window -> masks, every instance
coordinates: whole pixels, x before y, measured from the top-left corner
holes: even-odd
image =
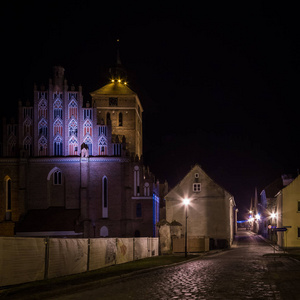
[[[193,183],[193,192],[200,192],[201,190],[201,183]]]
[[[60,171],[58,170],[54,172],[53,175],[53,184],[56,185],[61,185],[62,183],[62,175]]]
[[[105,175],[102,179],[102,216],[103,218],[107,218],[108,216],[108,180],[106,176]]]
[[[69,123],[69,136],[70,138],[73,134],[76,138],[77,136],[77,121],[76,123],[75,119],[72,119]]]
[[[136,208],[136,217],[138,218],[142,217],[142,204],[141,203],[137,203]]]
[[[300,212],[300,201],[298,201],[298,212]]]
[[[62,102],[58,99],[54,102],[53,107],[53,117],[55,120],[58,116],[61,120],[62,118]]]
[[[119,113],[119,126],[123,126],[123,117],[122,113]]]
[[[11,194],[11,180],[9,177],[6,181],[6,213],[5,217],[6,221],[12,220],[11,219],[11,211],[12,207]]]
[[[109,106],[118,106],[118,98],[114,97],[110,97],[109,100]]]
[[[139,176],[140,178],[139,166],[136,165],[134,168],[134,196],[140,196],[140,180]]]
[[[38,128],[39,136],[42,136],[47,137],[47,121],[43,118],[42,118],[38,125]]]
[[[74,117],[76,120],[77,118],[77,113],[78,111],[77,106],[77,102],[73,99],[69,104],[68,108],[69,118]]]
[[[108,228],[106,226],[102,226],[100,230],[100,237],[107,237],[108,235]]]
[[[54,145],[53,143],[54,149],[53,148],[54,152],[54,156],[61,156],[62,154],[63,147],[62,146],[62,139],[58,136],[57,136],[54,141]]]
[[[300,227],[298,227],[298,240],[300,237]]]
[[[111,122],[110,113],[107,113],[106,118],[106,125],[111,125]]]

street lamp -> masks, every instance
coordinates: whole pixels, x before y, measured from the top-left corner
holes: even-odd
[[[191,199],[186,198],[182,200],[184,201],[183,202],[185,206],[185,216],[186,220],[185,229],[185,257],[187,257],[187,220],[188,216],[187,215],[187,211],[190,200]]]

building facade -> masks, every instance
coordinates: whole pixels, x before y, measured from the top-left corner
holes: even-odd
[[[234,238],[235,224],[235,211],[234,213],[235,204],[234,197],[210,178],[197,163],[184,178],[165,196],[166,202],[166,220],[170,223],[176,221],[183,225],[184,232],[187,227],[187,237],[209,237],[219,247],[218,242],[223,244],[225,239],[229,247],[232,243]],[[184,205],[185,199],[189,199],[189,205]]]
[[[76,90],[74,86],[69,87],[62,67],[53,67],[53,79],[49,80],[49,86],[34,87],[34,103],[18,104],[18,122],[3,120],[3,156],[0,160],[0,235],[53,235],[95,237],[106,236],[128,237],[133,236],[156,236],[157,232],[155,225],[159,218],[159,184],[152,173],[143,165],[142,156],[142,107],[138,95],[129,88],[117,72],[110,83],[91,93],[91,102],[83,103],[82,86]]]
[[[277,231],[278,239],[278,245],[284,248],[300,248],[300,176],[298,175],[295,179],[286,186],[280,190],[276,196],[277,202],[277,219],[278,217],[277,226],[279,228],[286,228],[286,231]]]

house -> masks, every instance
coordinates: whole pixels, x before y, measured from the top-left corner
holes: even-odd
[[[208,176],[204,171],[197,163],[180,182],[165,196],[166,202],[166,220],[170,223],[175,220],[183,225],[183,233],[187,228],[187,237],[209,237],[211,241],[214,245],[225,244],[229,246],[233,243],[235,226],[234,222],[235,216],[234,209],[236,205],[233,196]],[[183,204],[189,202],[188,205]]]
[[[286,231],[277,231],[278,239],[278,245],[285,248],[300,248],[300,174],[296,178],[285,187],[280,190],[276,196],[277,204],[277,228],[287,228]]]
[[[274,228],[277,227],[277,199],[276,195],[286,186],[288,185],[294,180],[292,176],[287,174],[283,174],[283,175],[272,182],[263,189],[260,194],[260,205],[256,208],[260,216],[259,225],[259,234],[272,241],[276,242],[277,238]]]
[[[34,86],[33,99],[25,104],[19,102],[17,121],[11,120],[3,120],[3,136],[0,163],[0,235],[11,236],[33,236],[114,237],[157,236],[156,224],[159,220],[159,183],[149,169],[143,165],[142,105],[137,94],[126,84],[122,67],[119,61],[117,67],[111,69],[111,81],[90,94],[92,103],[83,100],[82,87],[69,86],[64,74],[64,68],[60,66],[53,67],[53,78],[49,79],[49,85]]]

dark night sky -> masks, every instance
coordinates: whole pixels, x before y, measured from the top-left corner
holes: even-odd
[[[129,74],[129,86],[138,93],[144,109],[144,161],[160,181],[167,180],[171,186],[176,185],[195,163],[199,163],[212,178],[235,196],[236,203],[242,214],[248,207],[256,185],[259,190],[284,173],[296,173],[300,166],[298,109],[299,95],[299,62],[300,52],[299,23],[295,7],[288,4],[272,5],[255,3],[243,4],[198,4],[199,2],[177,2],[141,2],[137,5],[130,2],[105,4],[100,1],[5,1],[1,3],[2,72],[6,77],[2,84],[2,103],[6,103],[7,110],[2,110],[2,115],[11,115],[11,107],[16,107],[18,99],[32,99],[33,82],[47,83],[53,66],[59,64],[65,68],[65,74],[69,84],[82,84],[86,101],[89,97],[88,93],[108,83],[108,68],[116,61],[116,39],[120,38],[120,53],[122,62]]]

